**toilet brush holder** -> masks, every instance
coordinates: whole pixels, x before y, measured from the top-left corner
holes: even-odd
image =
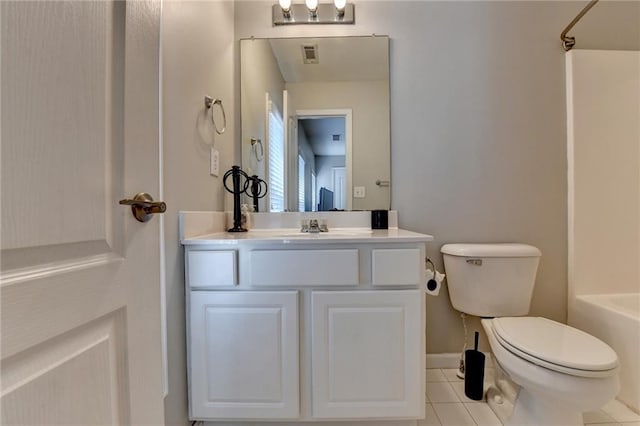
[[[484,379],[485,356],[482,352],[478,351],[479,333],[475,331],[475,340],[474,349],[465,350],[465,368],[464,385],[465,395],[469,398],[475,400],[482,400],[484,395],[483,389]]]

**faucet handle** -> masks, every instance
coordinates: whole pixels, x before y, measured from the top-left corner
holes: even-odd
[[[309,220],[307,219],[303,219],[301,222],[301,232],[306,233],[304,232],[309,232]]]

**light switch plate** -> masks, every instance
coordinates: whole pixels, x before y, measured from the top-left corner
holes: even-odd
[[[365,198],[365,187],[363,186],[356,186],[354,187],[353,196],[355,198]]]
[[[219,151],[217,150],[213,147],[211,147],[210,156],[210,174],[213,176],[218,177],[219,175]]]

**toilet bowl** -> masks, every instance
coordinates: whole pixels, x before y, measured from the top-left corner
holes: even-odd
[[[541,317],[528,317],[538,263],[541,252],[531,245],[509,243],[505,244],[446,244],[441,248],[448,277],[449,294],[453,307],[461,312],[484,318],[481,322],[489,341],[497,369],[496,380],[487,393],[488,404],[506,425],[567,426],[582,426],[582,412],[598,409],[616,396],[619,387],[617,355],[607,344],[588,334],[563,324]]]
[[[582,413],[600,407],[615,397],[619,389],[617,356],[610,347],[594,337],[568,326],[542,318],[528,317],[482,319],[482,324],[488,338],[495,361],[511,380],[520,387],[515,400],[507,402],[513,405],[512,412],[504,420],[506,425],[534,425],[565,426],[582,425]],[[488,396],[490,406],[495,409],[496,400],[509,397],[497,389]]]

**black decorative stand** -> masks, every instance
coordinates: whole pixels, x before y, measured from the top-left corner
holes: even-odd
[[[233,222],[233,228],[228,229],[228,232],[247,232],[247,229],[242,228],[240,195],[246,192],[249,187],[251,180],[248,175],[237,166],[234,166],[224,174],[223,181],[224,186],[227,191],[233,194],[234,203]],[[233,189],[230,189],[227,184],[227,179],[231,176]],[[244,184],[240,186],[241,177],[244,177]]]
[[[258,199],[265,197],[268,191],[268,187],[267,183],[256,175],[252,175],[249,179],[250,179],[250,185],[249,190],[252,197],[253,201],[254,212],[259,212]]]

